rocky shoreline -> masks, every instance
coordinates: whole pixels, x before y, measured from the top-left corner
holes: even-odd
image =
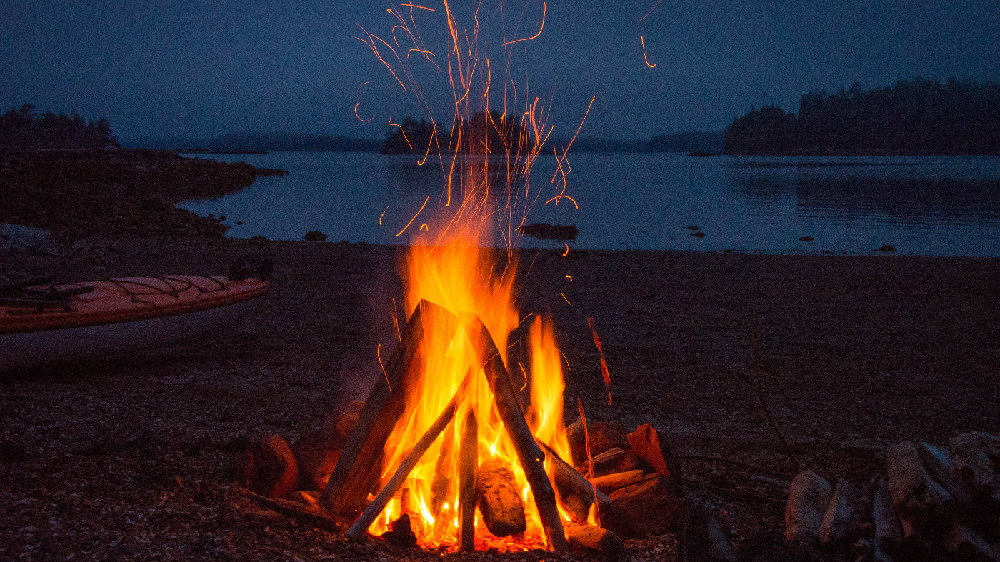
[[[258,175],[281,174],[281,170],[259,169],[244,163],[226,163],[207,159],[187,158],[166,151],[111,149],[111,150],[0,152],[0,199],[5,203],[0,209],[0,222],[48,229],[58,239],[66,241],[91,236],[113,237],[166,236],[178,237],[199,236],[222,237],[228,228],[217,218],[200,216],[174,206],[183,200],[219,197],[239,190],[251,184]]]

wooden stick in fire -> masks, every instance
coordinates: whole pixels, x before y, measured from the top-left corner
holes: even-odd
[[[533,495],[550,548],[555,551],[566,551],[568,546],[555,498],[555,494],[543,464],[544,454],[538,446],[526,422],[507,370],[489,332],[479,319],[472,316],[467,316],[462,319],[464,324],[470,327],[470,336],[478,343],[477,348],[480,352],[485,375],[492,391],[499,415],[514,446]]]
[[[377,482],[385,444],[397,421],[404,411],[407,390],[420,370],[418,363],[424,360],[420,351],[424,338],[423,322],[432,318],[453,322],[458,320],[443,308],[426,301],[421,301],[406,324],[399,343],[388,361],[383,377],[378,378],[365,403],[358,420],[342,451],[320,500],[322,507],[333,513],[349,516],[356,514],[365,504],[368,495]]]
[[[422,457],[454,417],[460,400],[465,396],[471,377],[467,374],[459,388],[439,416],[406,456],[396,471],[372,502],[366,507],[356,522],[347,531],[347,537],[354,539],[361,537],[375,520],[398,490]]]
[[[464,552],[470,552],[475,550],[475,535],[474,528],[476,505],[476,477],[478,462],[478,422],[474,411],[471,407],[466,415],[459,454],[459,500],[460,522],[460,549]]]
[[[611,506],[611,501],[606,494],[596,489],[590,481],[562,459],[554,450],[544,443],[536,439],[541,449],[546,453],[553,464],[555,485],[561,497],[563,506],[577,523],[586,523],[591,506],[596,499],[598,507],[598,516]]]

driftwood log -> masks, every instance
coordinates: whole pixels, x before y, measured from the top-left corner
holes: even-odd
[[[876,557],[885,558],[893,553],[903,538],[903,531],[900,520],[892,505],[892,500],[886,478],[879,478],[874,491],[872,502],[872,516],[875,534],[874,539],[874,549]]]
[[[474,527],[475,519],[477,480],[476,476],[478,461],[478,423],[474,410],[470,408],[465,419],[459,453],[459,517],[460,527],[459,534],[461,551],[470,552],[475,550],[475,531]]]
[[[376,485],[379,475],[385,444],[397,421],[404,411],[407,392],[420,372],[420,363],[424,360],[420,353],[424,337],[424,321],[458,322],[454,316],[442,308],[427,301],[420,301],[401,334],[401,339],[389,360],[383,377],[378,378],[367,399],[352,433],[347,440],[320,500],[321,506],[334,513],[345,515],[355,515],[363,508],[368,495]]]
[[[785,536],[787,540],[810,544],[817,543],[819,536],[819,530],[823,517],[831,498],[831,488],[828,482],[811,470],[803,470],[795,478],[790,485],[788,501],[786,505],[785,520]]]
[[[822,519],[818,533],[820,542],[825,545],[834,545],[839,544],[852,537],[852,526],[857,528],[858,515],[862,510],[863,501],[860,491],[844,479],[840,477],[835,485],[832,497]]]
[[[526,529],[525,509],[520,493],[515,484],[514,475],[501,459],[488,459],[480,465],[476,478],[478,505],[483,521],[490,532],[499,537],[522,534]]]
[[[900,518],[907,537],[916,532],[925,531],[934,526],[936,520],[954,511],[955,501],[951,493],[943,486],[932,478],[925,467],[917,445],[911,441],[904,441],[890,448],[888,452],[888,463],[887,472],[889,489],[894,507]]]
[[[489,332],[479,319],[474,317],[467,317],[466,322],[470,329],[470,334],[480,351],[483,370],[493,394],[499,415],[516,451],[537,506],[549,547],[556,551],[564,551],[568,546],[558,510],[552,485],[544,469],[544,455],[538,446],[526,422],[507,370]]]
[[[975,433],[965,433],[951,439],[949,448],[952,462],[959,479],[975,497],[984,499],[989,498],[996,502],[1000,501],[1000,479],[988,452],[990,440],[982,435]]]

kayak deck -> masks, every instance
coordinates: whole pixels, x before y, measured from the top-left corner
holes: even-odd
[[[104,280],[24,287],[15,292],[0,295],[0,334],[11,334],[84,327],[135,321],[190,313],[238,303],[262,295],[268,291],[270,283],[254,278],[234,280],[221,276],[170,275],[154,277],[123,277]]]

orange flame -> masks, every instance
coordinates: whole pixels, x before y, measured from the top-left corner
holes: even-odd
[[[477,462],[498,459],[509,469],[525,505],[526,529],[522,536],[500,538],[492,535],[478,516],[475,523],[476,547],[506,551],[545,547],[548,541],[516,451],[502,422],[481,364],[482,350],[475,348],[476,340],[466,329],[465,315],[476,315],[489,331],[508,371],[524,373],[524,387],[530,387],[530,404],[525,415],[532,434],[564,459],[571,458],[563,420],[563,369],[551,319],[536,316],[527,333],[528,366],[508,356],[510,334],[520,323],[513,292],[518,257],[512,246],[515,227],[541,193],[531,191],[530,170],[553,129],[545,122],[548,112],[536,97],[508,115],[508,79],[502,80],[503,114],[491,114],[493,68],[489,58],[479,54],[479,8],[474,11],[470,28],[462,27],[450,1],[443,0],[437,15],[446,26],[447,48],[429,48],[418,34],[413,12],[434,13],[433,9],[417,4],[399,4],[410,11],[408,19],[397,9],[388,9],[394,24],[388,42],[362,28],[361,39],[404,90],[413,94],[424,108],[428,108],[419,83],[407,67],[409,53],[418,53],[446,77],[451,88],[455,125],[440,132],[434,119],[430,140],[411,143],[401,124],[389,122],[401,130],[407,145],[422,152],[421,165],[433,154],[442,167],[442,195],[435,207],[429,196],[395,236],[409,235],[413,241],[403,266],[406,285],[404,312],[412,312],[421,300],[432,301],[460,319],[424,318],[420,373],[411,373],[416,382],[405,389],[407,403],[383,451],[381,485],[385,483],[462,387],[453,419],[418,462],[399,491],[368,530],[377,536],[387,531],[402,514],[408,514],[419,545],[426,547],[457,547],[459,529],[459,461],[464,421],[471,411],[478,423]],[[594,102],[592,97],[582,121],[566,147],[554,152],[562,177],[561,190],[552,201],[575,200],[566,193],[567,155]],[[547,6],[544,2],[538,34],[497,44],[509,57],[508,45],[537,38],[544,30]],[[498,233],[505,248],[490,250]],[[433,60],[435,52],[448,59],[439,66]],[[482,103],[482,112],[473,112],[472,104]],[[555,469],[547,460],[546,471]]]

